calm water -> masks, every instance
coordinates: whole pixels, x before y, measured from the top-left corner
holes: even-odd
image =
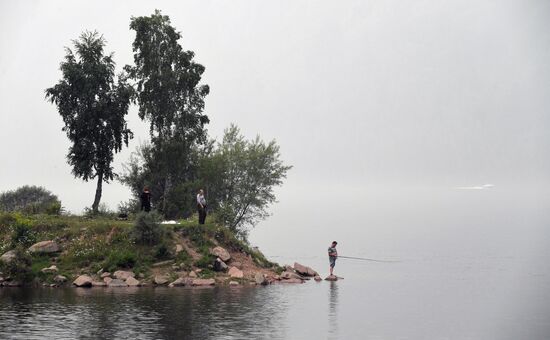
[[[273,217],[253,234],[253,241],[278,263],[302,262],[327,275],[326,247],[333,238],[338,240],[341,255],[401,260],[396,263],[376,263],[340,259],[335,270],[346,279],[335,283],[311,282],[301,285],[273,285],[266,287],[227,287],[200,289],[172,288],[110,289],[0,289],[0,339],[87,339],[110,338],[133,339],[486,339],[550,339],[550,226],[549,193],[540,191],[522,193],[517,191],[453,192],[433,190],[384,195],[361,190],[349,195],[356,202],[361,202],[360,209],[349,210],[330,201],[334,194],[317,195],[309,200],[298,193],[283,198]],[[331,202],[331,206],[323,206],[323,202]]]

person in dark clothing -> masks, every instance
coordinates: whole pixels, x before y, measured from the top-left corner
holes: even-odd
[[[203,189],[200,189],[197,195],[197,206],[199,218],[199,224],[205,224],[206,215],[207,213],[206,211],[207,207]]]
[[[328,249],[329,262],[330,268],[329,267],[330,275],[331,277],[333,274],[333,270],[335,266],[336,260],[338,256],[337,249],[336,251],[337,242],[335,241],[333,241],[331,245]]]
[[[143,191],[140,196],[141,204],[141,211],[150,212],[151,208],[151,195],[147,186],[143,190]]]

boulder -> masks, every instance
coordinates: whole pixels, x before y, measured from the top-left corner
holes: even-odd
[[[124,280],[118,279],[113,279],[106,285],[109,287],[127,287],[128,285]]]
[[[296,278],[289,278],[291,279],[287,279],[279,281],[281,283],[303,283],[304,281],[300,279]]]
[[[108,272],[104,272],[100,274],[100,277],[103,279],[107,277],[110,277],[111,275],[112,274]]]
[[[27,250],[31,253],[52,253],[59,252],[60,248],[58,244],[54,241],[50,240],[46,241],[42,241],[34,244]]]
[[[134,287],[136,286],[140,286],[140,281],[139,281],[133,277],[128,277],[125,282],[128,286]]]
[[[104,277],[103,280],[106,284],[109,284],[113,279],[110,277]]]
[[[314,278],[314,280],[318,282],[322,281],[322,278],[318,275],[317,274]]]
[[[236,286],[240,285],[239,282],[235,281],[230,281],[229,284],[231,286]]]
[[[93,287],[104,287],[108,285],[104,282],[100,281],[93,281],[92,284]]]
[[[61,275],[56,275],[58,276],[55,276],[53,280],[55,281],[53,282],[59,283],[63,283],[67,281],[67,278],[65,276]]]
[[[338,279],[339,278],[335,275],[329,275],[329,276],[325,278],[325,280],[330,281],[337,281]]]
[[[196,272],[194,271],[192,271],[187,275],[192,278],[197,278],[198,276]]]
[[[6,280],[4,278],[0,276],[0,284],[4,282]]]
[[[314,270],[311,268],[300,264],[296,262],[295,262],[293,267],[296,272],[301,275],[311,277],[318,275],[318,273]]]
[[[154,278],[153,282],[157,285],[164,285],[168,283],[168,277],[165,275],[156,275]]]
[[[168,285],[170,287],[189,286],[192,284],[192,280],[188,278],[182,278],[180,277]]]
[[[214,263],[214,270],[219,272],[223,272],[227,270],[228,268],[227,264],[224,262],[219,258],[218,257]]]
[[[224,262],[230,261],[231,257],[228,251],[225,249],[219,246],[218,246],[210,250],[212,255],[213,255],[219,258]]]
[[[293,279],[298,279],[302,280],[302,277],[298,274],[293,272],[287,271],[284,272],[280,274],[280,278],[284,280]]]
[[[54,265],[51,266],[47,268],[44,268],[40,271],[43,273],[47,273],[45,274],[52,273],[56,273],[58,272],[58,268]]]
[[[240,262],[232,262],[232,266],[233,266],[239,269],[242,269],[242,263]]]
[[[131,271],[123,271],[119,270],[114,272],[113,277],[116,279],[124,280],[124,281],[129,277],[135,277],[135,274]]]
[[[178,254],[183,251],[183,246],[180,244],[176,244],[175,253]]]
[[[15,250],[11,250],[5,253],[0,257],[0,261],[7,263],[11,262],[13,260],[17,257],[16,251]]]
[[[90,287],[92,284],[93,280],[90,276],[86,275],[80,275],[80,276],[76,278],[73,282],[74,285],[78,287]]]
[[[230,266],[228,273],[231,278],[243,278],[244,276],[244,275],[243,271],[233,266],[231,268]]]
[[[266,278],[264,274],[260,273],[256,273],[255,276],[255,280],[256,284],[262,285],[266,285],[268,284],[268,280]]]
[[[212,279],[193,279],[191,283],[192,286],[210,286],[215,285],[215,280],[211,278]]]
[[[19,281],[9,281],[2,284],[8,287],[21,287],[23,284]]]

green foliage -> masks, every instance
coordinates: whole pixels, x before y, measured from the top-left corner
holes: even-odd
[[[213,265],[216,259],[216,257],[208,253],[203,253],[201,258],[196,261],[194,263],[196,267],[206,269]]]
[[[112,249],[105,260],[102,267],[107,271],[114,271],[121,268],[133,268],[138,261],[138,255],[134,250],[123,248],[120,249]]]
[[[64,130],[72,144],[66,157],[74,175],[86,181],[97,178],[97,188],[92,210],[97,211],[101,196],[103,182],[108,182],[115,177],[112,165],[114,154],[121,151],[123,144],[128,145],[128,140],[133,136],[127,125],[125,118],[133,95],[133,89],[127,82],[125,76],[121,76],[115,81],[115,63],[111,54],[104,55],[105,39],[96,32],[84,32],[79,39],[74,41],[75,53],[67,47],[65,58],[60,67],[62,78],[57,84],[50,88],[46,89],[46,98],[51,102],[56,105],[64,123]]]
[[[280,157],[279,147],[274,140],[266,144],[258,137],[252,140],[246,140],[236,125],[231,125],[225,132],[222,142],[218,144],[211,155],[201,160],[200,175],[207,185],[210,205],[215,209],[220,221],[244,240],[247,235],[248,227],[253,227],[261,220],[268,216],[267,207],[275,201],[274,187],[282,184],[287,172],[292,167],[284,165]]]
[[[29,222],[25,221],[19,221],[13,225],[12,230],[11,243],[11,247],[21,246],[26,248],[37,242],[36,241],[36,235],[33,231],[31,227]]]
[[[171,248],[166,242],[162,242],[153,248],[154,258],[158,260],[164,260],[169,259],[173,257],[173,255],[170,249]]]
[[[147,212],[142,212],[137,215],[136,220],[131,232],[132,239],[139,244],[143,244],[152,245],[156,244],[161,240],[164,235],[163,229],[159,222],[160,222],[160,216],[155,212],[145,213]]]
[[[204,127],[210,120],[204,113],[204,99],[209,92],[209,86],[199,84],[205,68],[193,60],[195,53],[183,49],[179,42],[181,35],[171,24],[168,16],[162,16],[159,10],[152,15],[132,18],[130,28],[137,33],[133,43],[134,65],[125,68],[131,78],[137,82],[137,101],[139,105],[139,117],[150,122],[151,145],[142,145],[135,156],[131,158],[122,181],[130,187],[137,199],[144,186],[149,186],[154,207],[169,218],[188,216],[192,202],[192,194],[198,189],[190,183],[196,180],[196,147],[206,141],[206,131]]]
[[[54,215],[59,215],[62,210],[61,203],[57,197],[49,191],[42,187],[26,185],[12,191],[8,191],[0,194],[0,210],[5,211],[15,211],[22,212],[26,214],[37,214],[44,213]]]
[[[25,282],[33,278],[32,267],[32,261],[31,256],[27,254],[25,250],[22,246],[15,247],[16,256],[13,260],[7,263],[0,260],[0,270],[5,277],[10,277],[12,280]]]

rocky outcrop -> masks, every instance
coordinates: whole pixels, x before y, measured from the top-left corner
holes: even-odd
[[[91,287],[92,285],[93,280],[90,276],[86,275],[80,275],[80,276],[76,278],[73,282],[73,286],[74,285],[78,287]]]
[[[296,262],[295,261],[293,269],[299,274],[308,277],[313,277],[319,274],[314,270],[311,268],[300,264]]]
[[[31,253],[52,253],[59,252],[60,248],[58,244],[54,241],[50,240],[46,241],[42,241],[34,244],[27,250]]]
[[[228,262],[231,258],[231,256],[227,250],[222,247],[218,246],[210,250],[212,255],[213,255],[219,258],[224,262]]]
[[[244,275],[243,271],[233,266],[231,268],[230,266],[228,273],[231,278],[243,278],[244,276]]]
[[[115,279],[119,279],[124,281],[128,279],[130,277],[135,277],[135,274],[131,271],[123,271],[119,270],[114,272],[113,276]]]
[[[0,257],[0,261],[7,263],[11,262],[13,260],[17,257],[17,254],[15,250],[11,250],[5,253]]]

